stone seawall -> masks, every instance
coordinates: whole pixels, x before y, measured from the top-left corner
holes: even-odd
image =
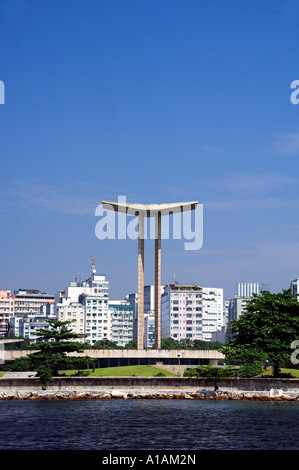
[[[19,392],[12,394],[7,394],[3,391],[0,395],[0,400],[70,400],[87,399],[91,400],[102,399],[167,399],[212,400],[234,400],[257,401],[288,401],[297,402],[299,407],[299,394],[289,394],[283,393],[276,395],[261,393],[243,392],[243,393],[215,391],[199,391],[195,392],[185,391],[162,391],[157,392],[151,391],[134,391],[114,390],[98,392],[89,391],[83,392],[71,391],[67,392],[55,391],[45,391],[27,393],[23,392]]]
[[[197,399],[242,399],[251,400],[255,399],[264,400],[295,400],[299,402],[299,379],[241,378],[217,381],[210,379],[179,377],[57,377],[52,380],[44,391],[35,377],[21,378],[6,378],[5,376],[0,379],[0,399],[38,399],[103,398],[161,398],[176,399],[180,398]]]

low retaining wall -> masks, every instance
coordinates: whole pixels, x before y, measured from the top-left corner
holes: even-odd
[[[285,393],[299,394],[299,379],[246,378],[239,378],[223,380],[216,382],[212,379],[180,377],[67,377],[57,377],[47,386],[47,390],[52,391],[74,391],[79,392],[90,391],[97,392],[113,390],[123,390],[127,392],[137,390],[141,391],[145,390],[158,391],[199,391],[203,390],[210,391],[220,390],[224,392],[247,392],[270,393],[271,390],[279,390]],[[0,396],[4,394],[15,394],[29,392],[37,392],[42,390],[42,386],[40,385],[35,377],[23,378],[5,378],[5,376],[0,379]]]

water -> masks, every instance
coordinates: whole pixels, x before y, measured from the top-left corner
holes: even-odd
[[[78,400],[74,401],[0,401],[0,450],[149,450],[247,450],[298,450],[298,438],[299,402],[246,402],[240,401],[156,400]]]

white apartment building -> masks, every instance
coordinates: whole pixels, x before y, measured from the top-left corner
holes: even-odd
[[[108,311],[109,291],[109,283],[104,275],[97,274],[93,265],[90,278],[84,281],[78,280],[70,283],[64,290],[58,291],[56,295],[55,312],[58,319],[68,320],[72,318],[73,322],[72,328],[78,333],[86,335],[82,342],[92,345],[105,338],[111,340],[111,319]]]
[[[234,299],[230,299],[229,301],[228,312],[228,327],[230,327],[231,322],[234,320],[238,320],[242,314],[243,314],[246,309],[247,303],[253,298],[251,297],[235,297]]]
[[[43,293],[38,290],[28,289],[20,289],[12,294],[10,290],[0,290],[0,331],[4,333],[8,326],[12,324],[12,320],[15,316],[19,316],[25,319],[26,318],[33,315],[38,316],[46,316],[54,314],[54,296]]]
[[[231,328],[233,320],[238,320],[242,314],[246,311],[247,303],[253,298],[251,297],[236,297],[234,298],[229,300],[228,309],[228,319],[226,329],[226,341],[230,335],[231,334],[229,330]]]
[[[154,347],[155,341],[155,312],[153,311],[148,310],[144,316],[144,347],[146,348],[150,347]]]
[[[258,295],[264,290],[269,290],[269,285],[264,283],[254,282],[239,282],[237,285],[237,297],[250,297],[254,294],[258,294]]]
[[[56,304],[56,318],[61,321],[73,321],[68,327],[70,329],[76,334],[85,334],[85,309],[81,303],[77,302],[72,302],[68,299],[63,298],[60,303]],[[85,343],[85,338],[83,337],[75,340],[81,343]]]
[[[86,333],[85,343],[92,345],[98,341],[104,339],[111,340],[111,317],[108,310],[108,294],[99,293],[95,295],[88,295],[84,294],[79,297],[79,303],[81,303],[85,311],[85,335]],[[98,281],[103,285],[104,280],[99,278],[93,278],[93,283],[97,283]],[[106,289],[108,293],[108,289]]]
[[[56,318],[55,316],[37,315],[32,313],[26,316],[18,314],[11,319],[11,323],[12,331],[16,336],[21,337],[28,340],[33,343],[39,342],[39,337],[36,330],[43,329],[47,329],[51,328],[47,320],[55,320]]]
[[[228,323],[229,315],[229,311],[230,299],[225,298],[224,301],[223,311],[224,315],[224,327],[226,328]]]
[[[32,343],[40,342],[40,338],[38,334],[38,330],[43,329],[47,330],[51,330],[52,326],[45,320],[56,319],[56,317],[32,316],[32,318],[21,319],[19,322],[19,336],[25,339],[28,339]]]
[[[40,292],[39,290],[26,289],[19,289],[18,291],[14,291],[13,297],[14,297],[14,315],[21,314],[25,316],[29,314],[44,315],[52,315],[54,312],[54,306],[55,296]]]
[[[11,291],[9,290],[1,290],[0,293],[0,335],[5,335],[8,331],[11,320],[14,316],[14,299],[11,295]]]
[[[179,341],[184,338],[192,340],[198,339],[206,341],[211,341],[212,337],[212,333],[218,330],[220,331],[223,325],[223,288],[210,288],[193,285],[168,284],[165,288],[164,293],[161,298],[161,334],[162,338],[171,337]]]
[[[228,333],[228,331],[231,326],[232,321],[239,319],[246,309],[248,301],[250,301],[254,294],[260,295],[263,290],[269,290],[269,284],[262,283],[256,282],[239,282],[237,285],[237,293],[233,299],[225,299],[225,305],[227,317],[227,322],[226,329],[227,331],[226,336]]]
[[[296,295],[299,302],[299,278],[298,278],[296,279],[292,281],[291,280],[290,287],[292,291],[292,293],[295,297]]]
[[[223,288],[216,288],[202,287],[202,340],[208,341],[212,341],[212,334],[216,332],[220,332],[224,325],[223,302]]]
[[[134,309],[134,305],[132,305],[126,301],[121,301],[113,300],[109,303],[109,307],[108,307],[111,324],[111,340],[119,346],[126,346],[133,338]]]

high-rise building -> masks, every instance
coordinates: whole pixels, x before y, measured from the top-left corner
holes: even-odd
[[[4,334],[8,333],[10,326],[9,327],[11,319],[14,317],[14,299],[11,295],[11,291],[9,290],[1,290],[0,293],[0,335],[4,335]]]
[[[11,319],[11,324],[15,335],[29,340],[32,344],[40,341],[38,330],[42,329],[51,330],[52,326],[46,321],[51,319],[54,320],[56,316],[49,316],[30,314],[25,317],[19,314]]]
[[[299,302],[299,278],[298,278],[296,279],[292,281],[291,280],[290,287],[292,291],[292,294],[295,296],[297,296]]]
[[[72,319],[74,331],[85,334],[84,343],[92,345],[103,339],[111,339],[111,327],[110,316],[108,312],[109,292],[109,282],[103,274],[96,274],[95,263],[92,259],[91,277],[83,281],[77,279],[69,284],[63,291],[59,291],[56,295],[55,312],[58,319]]]
[[[62,298],[60,303],[56,303],[56,316],[58,320],[63,321],[73,321],[69,324],[68,328],[72,330],[76,334],[85,334],[85,327],[86,329],[85,320],[85,308],[81,303],[77,302],[72,302],[67,298]],[[85,343],[85,337],[77,338],[77,342]]]
[[[124,300],[122,301],[112,300],[109,304],[108,308],[111,319],[111,340],[119,346],[126,346],[133,338],[133,331],[134,309],[134,305],[128,304],[130,303]]]
[[[252,297],[235,297],[234,299],[230,299],[229,301],[228,312],[228,327],[230,327],[232,321],[234,320],[238,320],[242,314],[243,314],[246,309],[246,308],[248,301],[250,301]]]
[[[202,336],[202,340],[211,341],[215,332],[220,332],[224,325],[223,302],[223,288],[216,288],[202,287],[202,310],[203,315],[202,319],[203,323]]]
[[[25,319],[29,316],[42,316],[44,317],[53,315],[54,311],[54,296],[42,292],[38,290],[28,289],[20,289],[11,294],[11,290],[0,291],[0,329],[2,333],[10,328],[12,319],[17,316],[21,318]],[[12,328],[11,332],[17,334]]]
[[[42,314],[46,316],[54,314],[54,306],[55,296],[40,292],[39,290],[25,289],[19,289],[18,291],[14,291],[14,314],[17,315],[17,314],[28,315],[29,313],[38,315]]]
[[[237,297],[250,297],[254,294],[256,294],[260,295],[260,293],[264,290],[269,290],[269,285],[264,283],[254,282],[239,282],[237,285]]]
[[[213,332],[220,331],[223,325],[223,288],[211,288],[194,285],[189,285],[169,284],[165,289],[161,299],[161,310],[162,338],[169,337],[179,341],[183,339],[211,341]]]
[[[148,310],[144,315],[144,347],[148,348],[152,347],[153,349],[155,342],[155,312],[153,311]]]
[[[269,284],[262,283],[256,282],[239,282],[237,285],[237,293],[233,299],[226,299],[224,304],[227,317],[226,332],[226,338],[228,335],[228,331],[231,327],[232,321],[239,319],[246,309],[247,304],[252,298],[254,294],[260,295],[263,290],[269,290]]]

